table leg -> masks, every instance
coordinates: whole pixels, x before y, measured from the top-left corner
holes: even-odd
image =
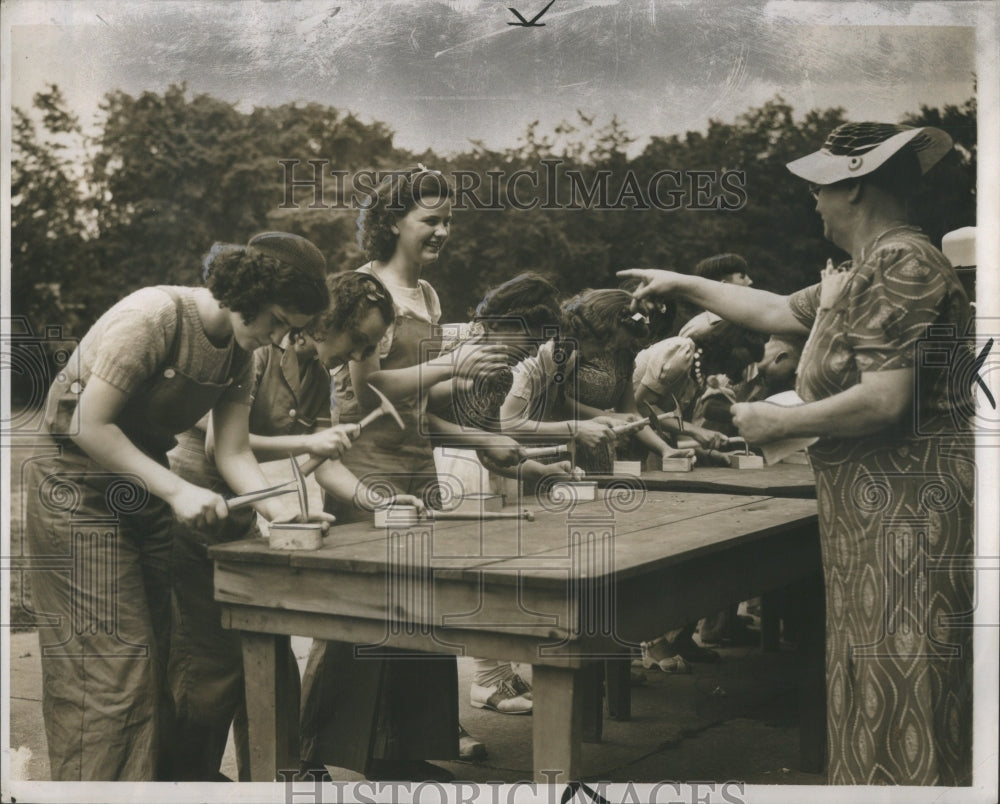
[[[579,670],[541,665],[533,665],[532,672],[533,700],[533,760],[535,781],[539,783],[562,784],[579,779],[584,699]]]
[[[767,592],[761,595],[761,649],[766,652],[776,652],[780,650],[780,633],[782,604],[784,597],[784,589],[771,592]]]
[[[822,773],[825,766],[827,733],[825,658],[825,614],[823,576],[819,574],[813,578],[811,583],[798,600],[799,611],[802,615],[799,643],[804,668],[799,693],[800,745],[800,769],[806,772]]]
[[[583,687],[583,700],[584,698],[582,737],[585,742],[601,742],[603,731],[603,708],[604,667],[603,662],[595,662],[588,665],[579,672],[578,681]]]
[[[605,660],[605,672],[607,703],[607,711],[610,718],[620,721],[630,721],[631,695],[631,655],[623,654],[621,658]]]
[[[291,682],[288,659],[289,636],[242,632],[242,644],[250,751],[250,773],[252,781],[275,781],[280,771],[296,772],[299,765],[296,736],[283,707],[289,703],[283,700]]]

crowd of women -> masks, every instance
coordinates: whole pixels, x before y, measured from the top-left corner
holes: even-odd
[[[225,499],[267,486],[259,461],[307,455],[327,459],[316,471],[327,524],[357,521],[388,501],[435,506],[442,448],[494,476],[519,477],[528,490],[584,472],[608,472],[616,456],[649,460],[685,456],[712,465],[734,435],[756,445],[788,437],[819,437],[809,454],[816,473],[826,596],[830,783],[967,784],[971,782],[971,632],[957,616],[973,609],[971,572],[928,573],[923,608],[885,599],[881,584],[905,571],[884,539],[895,523],[925,516],[934,553],[969,557],[973,551],[973,463],[960,415],[969,402],[940,369],[915,361],[916,344],[932,325],[968,326],[970,305],[950,263],[907,220],[907,199],[952,143],[937,129],[862,123],[836,128],[821,149],[788,165],[809,184],[828,239],[851,257],[813,285],[786,297],[754,289],[745,260],[729,253],[707,258],[690,273],[637,268],[620,272],[617,287],[583,291],[565,300],[548,278],[526,272],[489,290],[468,323],[442,329],[440,300],[426,276],[450,236],[452,188],[444,174],[421,167],[391,175],[359,216],[359,241],[369,261],[353,272],[329,266],[314,244],[296,235],[268,231],[241,245],[217,245],[205,256],[200,287],[151,287],[132,293],[104,314],[80,342],[77,358],[50,388],[45,415],[47,438],[26,468],[30,504],[25,535],[34,556],[73,555],[74,571],[40,570],[32,582],[34,608],[53,620],[41,630],[44,716],[53,780],[220,780],[220,762],[233,724],[241,779],[248,765],[239,635],[221,628],[206,548],[217,542],[256,537],[284,510],[272,499],[230,512]],[[486,748],[460,727],[456,661],[451,657],[412,662],[356,654],[351,645],[316,640],[288,714],[298,720],[303,768],[349,767],[373,779],[450,779],[432,760],[482,757]],[[501,713],[531,713],[532,688],[502,656],[477,658],[469,703]],[[718,656],[694,642],[692,623],[643,645],[643,663],[674,673]],[[360,431],[357,422],[379,403],[372,386],[392,400],[406,428],[385,417]],[[571,443],[574,460],[527,460],[522,445]],[[613,428],[641,415],[673,414],[619,439]],[[947,477],[950,504],[936,506],[920,483]],[[803,403],[779,408],[765,398],[795,387]],[[884,492],[882,505],[872,504],[872,484]]]

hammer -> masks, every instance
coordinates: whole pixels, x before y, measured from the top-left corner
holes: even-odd
[[[393,418],[401,429],[405,431],[405,424],[390,400],[380,391],[369,383],[368,387],[380,400],[380,404],[363,418],[358,424],[359,431],[377,419],[388,414]],[[317,469],[327,458],[316,456],[309,459],[299,467],[302,477],[307,476]]]

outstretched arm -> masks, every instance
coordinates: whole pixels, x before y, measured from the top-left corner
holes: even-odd
[[[701,277],[654,269],[628,269],[617,273],[623,279],[636,278],[642,283],[632,295],[639,305],[643,305],[657,299],[671,297],[684,299],[708,310],[727,320],[753,330],[772,334],[807,335],[809,330],[792,315],[788,297],[744,286],[718,282]]]

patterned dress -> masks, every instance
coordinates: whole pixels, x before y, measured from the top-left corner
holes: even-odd
[[[619,355],[602,354],[591,358],[579,359],[576,368],[576,386],[573,390],[579,395],[577,402],[605,411],[616,410],[628,385],[631,381],[632,363]],[[608,474],[612,472],[616,445],[612,442],[592,448],[580,443],[577,454],[577,464],[587,472]]]
[[[969,303],[952,267],[918,229],[898,226],[879,235],[856,266],[847,262],[847,280],[837,293],[823,293],[819,284],[790,296],[792,313],[812,331],[799,364],[797,391],[807,402],[829,397],[860,383],[862,373],[913,367],[916,378],[913,411],[896,428],[863,438],[821,438],[809,451],[816,474],[826,594],[826,647],[829,782],[835,784],[967,785],[971,783],[972,734],[972,639],[973,577],[968,561],[974,552],[973,497],[975,481],[969,422],[971,373],[959,369],[972,350],[960,345],[971,321]],[[931,357],[950,353],[950,361]]]

